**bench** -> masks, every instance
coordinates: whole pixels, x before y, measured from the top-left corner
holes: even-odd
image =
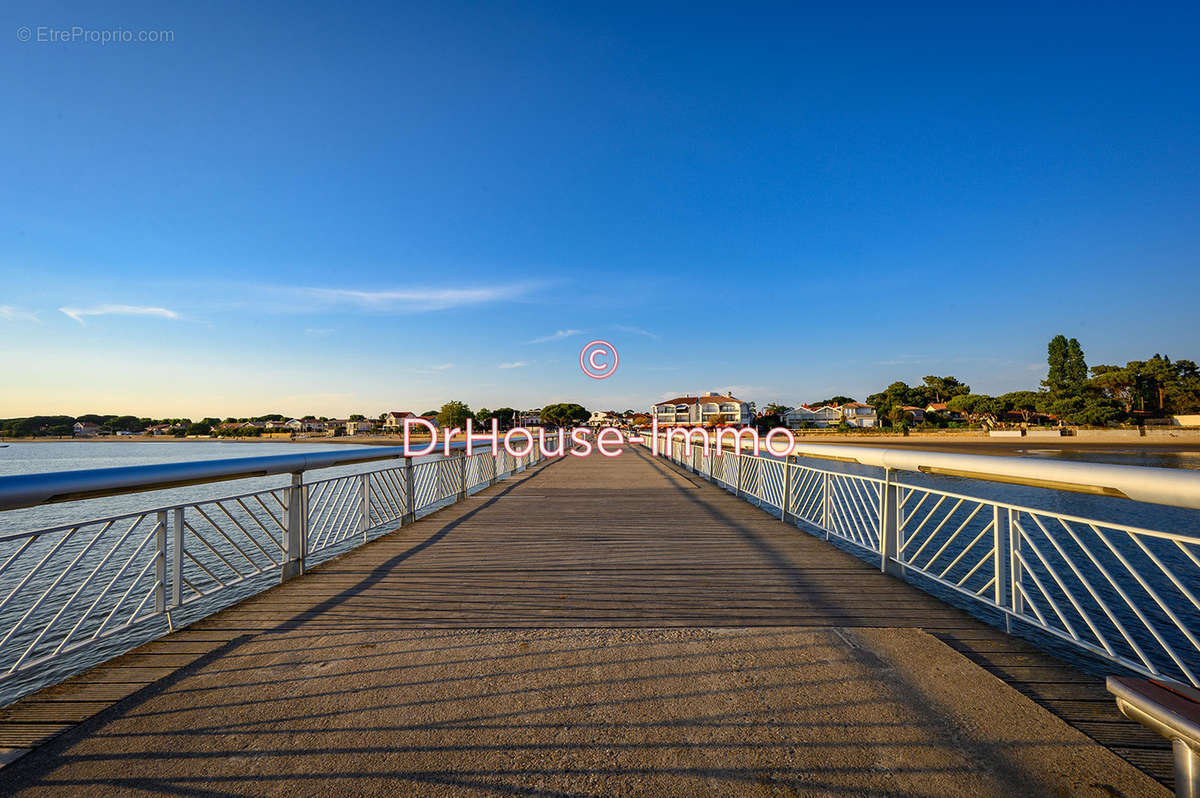
[[[1123,715],[1144,725],[1172,741],[1175,769],[1175,791],[1177,798],[1200,798],[1200,691],[1181,684],[1146,678],[1109,676],[1106,683],[1108,691],[1113,694]]]

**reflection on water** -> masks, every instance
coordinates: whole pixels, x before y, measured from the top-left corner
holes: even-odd
[[[1200,470],[1200,451],[1153,451],[1129,449],[1099,450],[1064,450],[1031,448],[1017,451],[1021,455],[1075,462],[1087,462],[1196,470]]]

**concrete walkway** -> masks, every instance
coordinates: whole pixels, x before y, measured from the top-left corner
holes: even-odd
[[[0,771],[0,793],[290,795],[298,794],[579,795],[1167,795],[1164,787],[1082,732],[1088,719],[1133,733],[1090,679],[675,468],[633,450],[621,458],[552,461],[191,627],[0,711],[0,722],[50,725],[54,709],[77,708],[56,736]],[[1058,708],[1085,708],[1083,723]]]

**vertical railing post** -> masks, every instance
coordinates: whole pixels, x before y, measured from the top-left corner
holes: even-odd
[[[415,520],[415,504],[416,500],[414,484],[413,462],[411,457],[404,457],[403,473],[404,478],[405,505],[406,509],[402,522],[403,525],[412,524]]]
[[[743,457],[740,451],[740,444],[735,451],[736,479],[736,486],[735,495],[740,499],[743,495]]]
[[[1010,580],[1011,604],[1013,616],[1020,618],[1024,613],[1024,603],[1020,588],[1022,581],[1022,568],[1018,555],[1021,549],[1020,531],[1018,527],[1019,519],[1019,512],[1009,508],[1007,512],[1007,521],[1008,533],[1006,545],[1007,545],[1010,568]],[[1009,627],[1011,629],[1011,622],[1007,622]]]
[[[304,556],[307,532],[306,526],[305,497],[303,482],[303,471],[291,474],[291,484],[286,493],[287,498],[285,514],[287,532],[285,546],[286,553],[280,581],[285,581],[301,575],[304,569]]]
[[[788,523],[788,518],[790,507],[791,494],[792,464],[791,465],[792,456],[788,455],[783,459],[783,493],[781,503],[781,523]]]
[[[1011,633],[1011,620],[1008,610],[1011,599],[1011,592],[1008,544],[1009,533],[1007,509],[994,504],[993,511],[993,535],[994,579],[995,583],[994,598],[996,605],[1004,611],[1006,632]]]
[[[822,497],[822,527],[825,532],[826,541],[830,536],[830,532],[831,492],[831,480],[829,471],[823,471]]]
[[[184,533],[184,508],[176,508],[172,514],[172,538],[170,547],[171,555],[171,588],[170,607],[179,607],[182,603],[183,581]]]
[[[497,473],[497,462],[496,451],[490,447],[488,451],[489,472],[488,483],[489,487],[496,485]]]
[[[155,589],[155,613],[163,613],[166,609],[167,550],[167,533],[168,515],[166,511],[160,511],[157,515],[155,531],[156,541]]]
[[[465,451],[460,451],[459,458],[459,482],[458,501],[465,500],[467,493],[467,459]]]
[[[886,467],[880,502],[880,516],[879,520],[881,571],[897,576],[902,576],[904,572],[903,565],[899,562],[900,552],[899,495],[899,488],[895,483],[895,471]]]
[[[364,543],[367,541],[367,532],[371,525],[370,486],[370,474],[362,474],[360,477],[360,530],[362,534]]]

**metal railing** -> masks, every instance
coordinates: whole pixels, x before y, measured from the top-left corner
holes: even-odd
[[[0,478],[0,510],[53,502],[272,474],[291,474],[290,485],[45,528],[0,535],[0,693],[8,681],[34,670],[57,674],[56,678],[32,678],[23,693],[115,655],[270,586],[275,578],[290,579],[312,564],[378,537],[543,459],[536,448],[520,458],[501,450],[494,458],[488,446],[468,457],[461,450],[446,457],[415,462],[395,446],[368,451],[250,458]],[[305,482],[309,470],[384,460],[399,459],[402,464],[378,470]]]
[[[1035,462],[1020,458],[943,454],[838,446],[798,446],[784,459],[686,445],[676,435],[668,448],[662,435],[659,454],[810,532],[842,543],[863,556],[877,557],[881,569],[944,596],[964,598],[967,606],[999,613],[1007,632],[1018,622],[1131,671],[1200,686],[1200,536],[1163,532],[1039,509],[900,481],[899,469],[1095,494],[1121,496],[1185,507],[1200,507],[1200,473],[1141,467]],[[878,466],[883,473],[870,476],[799,464],[796,455]]]

